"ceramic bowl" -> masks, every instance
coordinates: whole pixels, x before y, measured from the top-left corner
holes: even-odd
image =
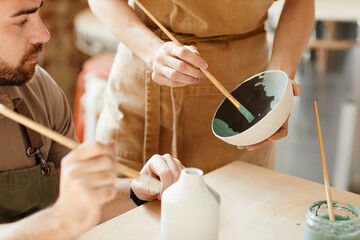
[[[212,121],[212,130],[215,136],[228,143],[233,145],[246,146],[258,143],[266,139],[275,133],[284,123],[287,119],[291,111],[293,100],[293,92],[291,83],[286,73],[278,70],[271,70],[254,75],[235,88],[231,93],[240,103],[252,113],[255,118],[250,124],[246,119],[230,101],[226,98],[222,101],[215,114]]]

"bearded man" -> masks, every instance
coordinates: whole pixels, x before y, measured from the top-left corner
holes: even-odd
[[[155,155],[141,171],[145,174],[158,176],[162,183],[161,193],[152,192],[138,182],[117,178],[115,168],[114,143],[105,144],[95,143],[81,145],[73,151],[43,136],[0,115],[0,239],[72,239],[102,221],[134,207],[142,200],[160,199],[162,191],[175,181],[183,167],[180,162],[169,155]],[[48,41],[50,36],[39,15],[39,10],[43,3],[43,0],[0,0],[0,103],[68,137],[76,140],[70,108],[63,93],[46,71],[37,65],[42,45]],[[133,194],[130,199],[130,189]]]

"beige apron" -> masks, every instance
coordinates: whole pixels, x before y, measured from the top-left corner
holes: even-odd
[[[211,131],[211,120],[218,106],[225,97],[206,79],[195,85],[172,89],[165,86],[160,86],[151,79],[151,69],[125,46],[120,44],[110,76],[105,99],[105,106],[99,120],[97,136],[100,141],[106,142],[113,138],[117,143],[116,152],[119,160],[132,167],[140,169],[147,160],[154,154],[170,153],[177,156],[185,166],[201,168],[205,173],[235,160],[240,160],[271,168],[274,166],[275,152],[275,146],[272,142],[253,152],[239,149],[216,138]],[[185,45],[193,45],[197,47],[201,55],[209,65],[209,71],[230,91],[247,78],[264,70],[268,63],[268,50],[264,25],[267,15],[267,11],[273,0],[241,0],[237,1],[225,0],[212,1],[202,0],[197,1],[187,0],[170,1],[166,0],[157,1],[143,0],[143,4]],[[152,28],[159,37],[167,41],[166,36],[137,8],[138,13],[148,27]]]

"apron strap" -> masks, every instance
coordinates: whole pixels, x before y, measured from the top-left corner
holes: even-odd
[[[191,45],[195,43],[204,42],[225,41],[229,41],[243,39],[248,38],[261,33],[265,32],[265,25],[262,25],[257,28],[251,31],[245,33],[239,34],[231,34],[216,36],[203,37],[199,37],[193,34],[185,34],[172,32],[170,31],[172,35],[179,40],[182,44],[187,45]],[[162,29],[149,27],[156,35],[160,38],[165,41],[171,41],[171,39],[161,30]]]
[[[159,140],[160,136],[159,136],[161,120],[160,119],[160,86],[152,80],[151,76],[152,72],[150,68],[146,66],[145,79],[145,129],[144,133],[143,156],[143,165],[145,165],[147,160],[153,155],[159,152]]]
[[[48,176],[50,172],[50,170],[46,160],[41,152],[42,146],[43,148],[43,143],[42,136],[38,133],[24,126],[23,127],[24,129],[29,141],[29,146],[26,151],[27,155],[31,157],[34,156],[37,162],[41,164],[42,174],[46,176]],[[31,113],[27,104],[23,99],[17,106],[15,110],[16,111],[21,114],[31,119],[34,119],[32,114]]]
[[[143,156],[143,165],[153,155],[159,153],[159,147],[160,129],[161,121],[160,117],[161,107],[161,90],[159,84],[153,81],[151,77],[152,70],[147,67],[146,75],[145,80],[145,96],[146,100],[145,109],[145,124]],[[173,119],[172,126],[171,155],[176,158],[178,158],[178,143],[179,137],[178,120],[180,112],[182,108],[185,90],[185,87],[174,88],[170,87],[171,103]]]
[[[177,111],[176,105],[174,91],[173,87],[172,86],[170,90],[172,107],[173,119],[173,127],[172,125],[173,131],[172,138],[171,153],[174,158],[178,158],[177,140],[178,133],[177,130],[177,119],[178,115],[176,109]]]

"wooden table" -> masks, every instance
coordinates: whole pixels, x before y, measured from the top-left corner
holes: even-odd
[[[242,162],[237,161],[205,175],[205,181],[219,193],[221,197],[220,230],[219,240],[258,239],[287,239],[303,239],[303,232],[306,212],[307,208],[312,202],[326,199],[324,186],[320,184]],[[160,201],[153,201],[99,225],[79,237],[79,240],[116,240],[149,240],[153,239],[160,240]],[[360,206],[360,195],[332,188],[333,199],[350,203]]]

